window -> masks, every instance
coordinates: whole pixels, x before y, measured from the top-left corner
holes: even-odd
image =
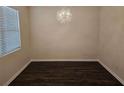
[[[0,6],[0,57],[10,53],[19,49],[20,49],[21,46],[20,37],[19,20],[18,11],[14,9],[7,7]]]

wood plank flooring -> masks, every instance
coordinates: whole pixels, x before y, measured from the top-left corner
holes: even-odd
[[[11,86],[121,86],[122,84],[116,79],[104,68],[97,62],[70,62],[72,61],[68,62],[63,61],[65,62],[32,62],[10,85]]]

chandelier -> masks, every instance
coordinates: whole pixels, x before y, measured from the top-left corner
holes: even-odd
[[[66,9],[64,8],[58,11],[57,12],[57,16],[56,16],[58,21],[61,23],[66,23],[71,22],[72,17],[72,13],[71,13],[70,9]]]

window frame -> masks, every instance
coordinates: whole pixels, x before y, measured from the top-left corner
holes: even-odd
[[[19,40],[19,47],[16,48],[12,50],[7,52],[7,53],[0,55],[0,58],[4,57],[11,54],[16,52],[20,50],[21,50],[21,44],[22,46],[21,41],[21,37],[20,26],[20,22],[19,11],[18,10],[11,7],[6,6],[2,6],[0,7],[5,7],[11,9],[11,10],[16,12],[17,14],[18,27],[19,38],[18,36]]]

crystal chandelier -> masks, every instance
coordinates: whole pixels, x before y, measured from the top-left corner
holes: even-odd
[[[70,10],[71,9],[63,9],[65,8],[62,9],[58,11],[57,12],[57,16],[56,16],[58,21],[61,23],[66,23],[70,22],[72,18],[72,14]]]

